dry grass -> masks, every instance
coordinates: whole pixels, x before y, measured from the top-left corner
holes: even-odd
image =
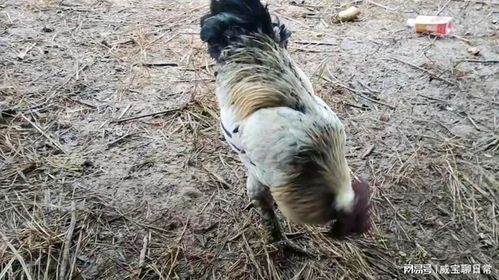
[[[324,228],[296,226],[283,220],[286,232],[305,232],[296,242],[317,254],[313,257],[289,255],[266,243],[265,234],[256,211],[247,209],[243,166],[220,138],[214,92],[212,63],[198,37],[198,20],[207,8],[207,2],[198,0],[189,2],[91,1],[25,1],[19,6],[14,0],[0,3],[0,78],[0,239],[0,279],[402,279],[419,277],[403,274],[403,264],[491,264],[497,276],[499,165],[497,69],[497,26],[491,23],[496,14],[488,1],[424,1],[367,1],[360,5],[363,12],[359,22],[332,24],[332,13],[351,5],[347,2],[307,1],[302,4],[271,0],[271,6],[294,31],[290,50],[314,82],[317,91],[342,117],[348,132],[348,158],[354,172],[368,178],[374,187],[375,227],[368,237],[343,241],[332,240],[320,233]],[[402,27],[406,17],[438,11],[456,17],[455,38],[440,39],[417,35]],[[466,50],[470,45],[479,47],[481,56],[469,58]],[[453,276],[457,279],[476,279],[472,274]],[[448,275],[434,274],[429,277],[444,280]],[[482,275],[480,279],[497,279],[495,275]]]

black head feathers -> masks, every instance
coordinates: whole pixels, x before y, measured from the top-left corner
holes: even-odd
[[[201,18],[201,39],[208,43],[209,53],[214,58],[218,60],[223,49],[230,45],[239,42],[242,36],[258,33],[267,35],[273,39],[283,47],[286,47],[288,38],[290,37],[290,33],[282,23],[276,18],[272,20],[267,8],[258,0],[211,0],[210,13]]]

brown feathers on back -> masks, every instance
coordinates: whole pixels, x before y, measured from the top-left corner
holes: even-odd
[[[312,106],[313,102],[311,87],[308,80],[303,80],[285,49],[281,47],[270,38],[264,35],[246,36],[244,47],[235,46],[226,51],[225,63],[221,65],[216,80],[225,88],[228,93],[230,103],[240,121],[259,109],[285,106],[301,111],[308,106]]]
[[[259,77],[255,75],[244,79],[240,82],[232,86],[231,93],[229,97],[231,105],[232,105],[236,114],[239,119],[243,119],[259,109],[283,106],[289,106],[294,102],[290,97],[283,94],[280,89],[269,86],[264,84],[264,81],[259,81]]]

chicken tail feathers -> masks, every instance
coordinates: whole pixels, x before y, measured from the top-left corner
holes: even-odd
[[[208,44],[208,49],[212,58],[219,60],[223,49],[239,41],[242,36],[256,34],[264,34],[272,38],[282,47],[286,47],[289,38],[291,34],[276,16],[273,20],[267,8],[258,0],[211,0],[210,13],[201,18],[201,39]]]

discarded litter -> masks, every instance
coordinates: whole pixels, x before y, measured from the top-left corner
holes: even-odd
[[[452,24],[452,17],[428,16],[418,16],[415,18],[407,20],[407,25],[411,27],[415,27],[415,31],[419,33],[429,33],[441,35],[447,35],[451,32]]]
[[[360,9],[354,6],[351,7],[345,10],[341,11],[335,16],[334,21],[339,22],[352,21],[356,19],[359,15],[360,13]]]

